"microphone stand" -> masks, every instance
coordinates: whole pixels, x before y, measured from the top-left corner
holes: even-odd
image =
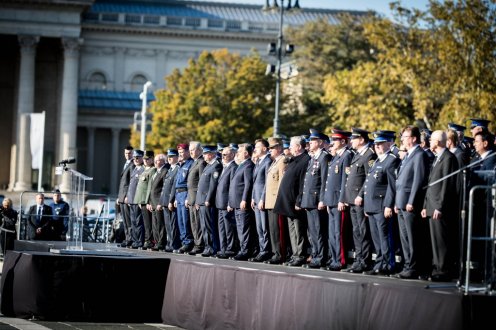
[[[466,194],[467,186],[467,170],[475,166],[481,164],[485,160],[489,159],[496,156],[496,150],[491,153],[483,159],[482,158],[459,169],[453,172],[448,174],[441,178],[423,187],[425,189],[441,182],[459,173],[463,173],[462,206],[460,214],[461,225],[459,230],[460,234],[459,268],[459,277],[456,284],[456,288],[462,289],[463,277],[465,269],[463,260],[465,235],[466,215],[466,200],[467,192]],[[452,287],[452,285],[428,285],[424,288],[448,288]]]

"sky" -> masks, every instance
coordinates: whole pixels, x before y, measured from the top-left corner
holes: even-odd
[[[389,3],[393,0],[348,0],[344,1],[340,0],[299,0],[300,7],[305,8],[341,9],[356,10],[373,10],[387,17],[391,17],[391,12],[389,8]],[[401,2],[404,7],[411,8],[416,8],[425,10],[429,0],[403,0]],[[266,0],[207,0],[214,2],[225,2],[236,3],[257,4],[264,5]],[[282,0],[278,0],[279,5]],[[283,1],[287,5],[287,0]],[[270,0],[271,5],[273,0]]]

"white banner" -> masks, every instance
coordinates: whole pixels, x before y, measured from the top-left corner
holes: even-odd
[[[31,123],[30,128],[30,141],[32,161],[32,169],[40,169],[43,159],[44,138],[45,120],[45,113],[44,111],[41,113],[34,113],[30,114]]]

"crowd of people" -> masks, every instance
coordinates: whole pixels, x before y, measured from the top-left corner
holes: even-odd
[[[335,129],[330,136],[311,128],[309,135],[295,136],[286,141],[280,138],[257,139],[254,143],[203,145],[196,141],[178,145],[160,154],[126,147],[124,153],[126,160],[121,175],[117,203],[124,222],[125,240],[120,247],[178,253],[291,266],[399,277],[403,279],[430,279],[434,281],[448,281],[458,276],[465,237],[461,209],[467,209],[468,188],[482,184],[491,184],[495,177],[487,174],[495,171],[494,136],[488,129],[488,120],[473,118],[471,128],[472,137],[464,136],[465,127],[451,123],[447,130],[429,131],[410,125],[401,129],[399,146],[395,145],[396,132],[381,130],[372,133],[358,127],[348,131]],[[488,236],[488,224],[493,212],[489,196],[485,190],[480,190],[474,200],[474,236]],[[484,271],[492,260],[488,256],[486,243],[474,243],[473,266]],[[348,251],[353,251],[351,260]]]

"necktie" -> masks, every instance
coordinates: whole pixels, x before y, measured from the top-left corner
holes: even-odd
[[[37,223],[38,225],[41,221],[42,213],[42,206],[40,206],[38,208],[37,219]]]

